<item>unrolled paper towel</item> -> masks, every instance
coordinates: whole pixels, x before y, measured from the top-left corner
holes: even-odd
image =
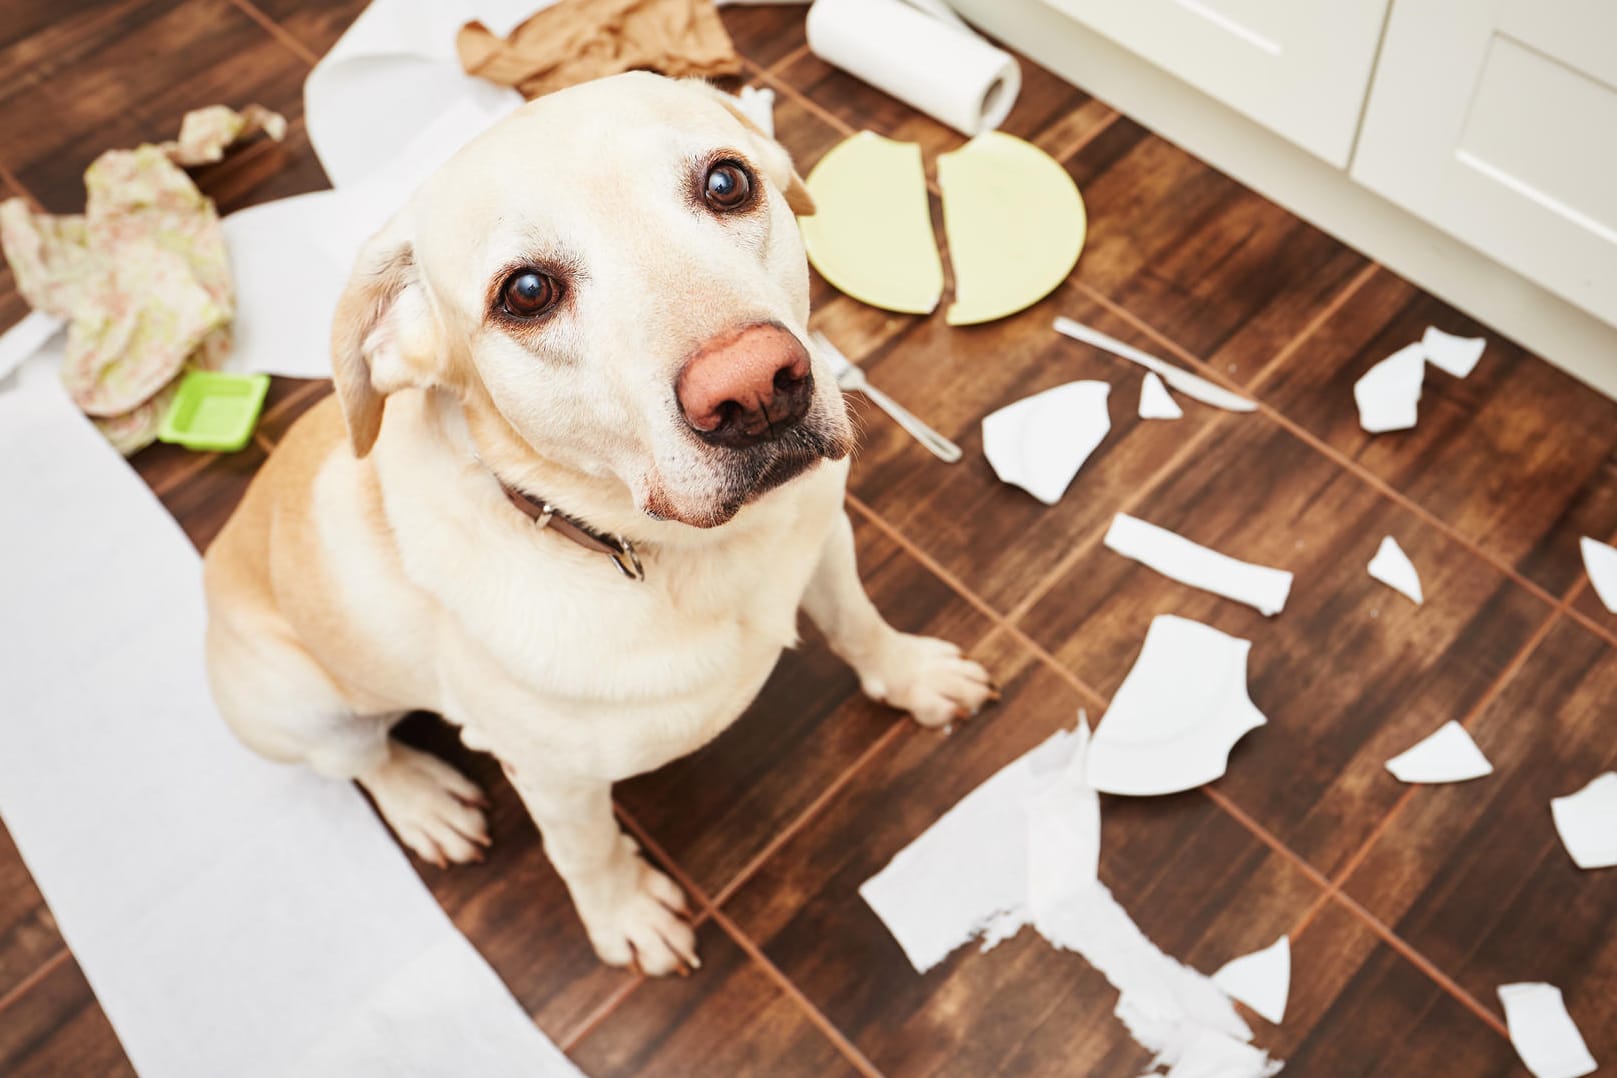
[[[807,19],[807,38],[814,54],[969,136],[996,129],[1009,113],[1020,88],[1020,72],[1015,60],[957,23],[928,14],[901,0],[815,0]]]

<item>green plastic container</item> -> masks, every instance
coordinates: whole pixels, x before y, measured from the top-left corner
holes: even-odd
[[[175,399],[159,429],[158,439],[197,451],[218,452],[235,452],[245,447],[253,435],[270,383],[268,374],[246,375],[192,370],[184,376]]]

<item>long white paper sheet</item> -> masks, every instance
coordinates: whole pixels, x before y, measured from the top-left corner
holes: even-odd
[[[1293,579],[1290,572],[1243,562],[1200,545],[1177,534],[1124,513],[1117,513],[1104,539],[1107,547],[1175,580],[1251,606],[1268,617],[1280,612],[1284,607]]]
[[[1153,1067],[1172,1067],[1171,1074],[1226,1078],[1260,1078],[1280,1070],[1262,1051],[1234,1052],[1253,1036],[1224,993],[1205,976],[1169,958],[1145,937],[1097,876],[1100,841],[1099,797],[1083,778],[1089,745],[1082,717],[1075,732],[1059,732],[979,786],[861,887],[860,893],[885,924],[920,973],[975,936],[983,936],[985,949],[1030,924],[1054,946],[1076,952],[1099,970],[1120,993],[1115,1011],[1135,1039],[1158,1056]]]
[[[136,1070],[147,1076],[578,1074],[542,1034],[440,909],[355,787],[262,760],[237,743],[210,702],[202,656],[204,616],[199,559],[173,519],[51,381],[0,395],[0,496],[11,515],[0,565],[0,636],[5,674],[0,723],[0,813]]]
[[[1576,1026],[1566,1010],[1562,993],[1557,987],[1544,983],[1519,983],[1499,986],[1498,994],[1505,1011],[1509,1035],[1523,1062],[1536,1078],[1580,1078],[1595,1071],[1597,1066]]]

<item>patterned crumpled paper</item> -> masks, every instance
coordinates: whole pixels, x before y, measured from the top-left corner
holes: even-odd
[[[218,369],[230,348],[234,297],[225,245],[216,210],[182,168],[219,161],[229,146],[260,131],[279,141],[286,126],[282,116],[254,104],[239,113],[222,105],[188,112],[176,140],[103,153],[85,172],[87,205],[83,215],[52,215],[34,211],[22,197],[0,202],[0,243],[22,296],[36,309],[68,320],[68,341],[61,376],[72,399],[122,453],[130,454],[152,442],[185,368]]]

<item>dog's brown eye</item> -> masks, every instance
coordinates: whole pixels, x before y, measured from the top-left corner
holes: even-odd
[[[723,160],[709,167],[704,183],[704,198],[710,206],[722,212],[728,212],[742,208],[751,201],[753,190],[752,176],[744,165],[732,160]]]
[[[506,313],[522,318],[532,318],[544,313],[554,306],[561,298],[562,290],[560,283],[550,276],[533,269],[523,269],[512,274],[502,287],[501,304]]]

